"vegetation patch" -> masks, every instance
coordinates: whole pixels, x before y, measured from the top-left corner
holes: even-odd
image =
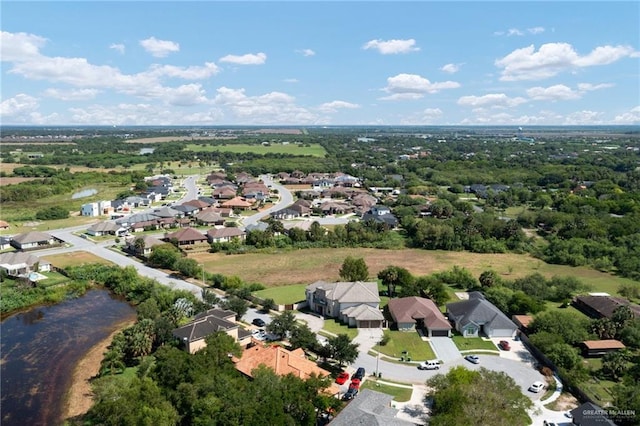
[[[112,264],[107,260],[85,251],[77,251],[73,252],[46,256],[41,257],[52,265],[63,269],[72,266],[79,266],[87,264]]]
[[[357,336],[358,332],[357,328],[351,328],[334,319],[325,319],[323,329],[335,335],[346,334],[351,340]]]
[[[454,335],[452,338],[457,347],[461,351],[486,350],[498,351],[496,345],[491,341],[484,340],[478,337],[464,337],[460,335]]]
[[[413,331],[408,332],[392,330],[384,330],[384,334],[390,337],[388,342],[385,346],[377,345],[372,349],[379,351],[382,354],[395,358],[403,357],[403,351],[407,351],[409,359],[416,361],[430,360],[435,359],[435,355],[429,343],[421,339],[417,332]]]
[[[277,287],[272,287],[252,293],[257,297],[263,299],[273,299],[276,304],[292,304],[301,301],[305,299],[305,289],[308,284],[300,284],[296,285],[293,285]]]
[[[267,145],[257,144],[227,144],[223,143],[207,144],[188,144],[184,150],[198,152],[229,152],[241,154],[250,153],[261,155],[270,154],[285,154],[299,156],[305,156],[324,157],[326,153],[325,149],[320,144],[286,144],[276,143]]]
[[[396,386],[380,383],[374,379],[368,379],[361,385],[361,389],[368,389],[383,393],[389,395],[393,396],[393,400],[397,402],[405,402],[411,399],[413,389],[411,388]]]

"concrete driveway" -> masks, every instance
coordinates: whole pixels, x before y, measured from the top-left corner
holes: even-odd
[[[447,337],[434,337],[429,340],[429,342],[436,355],[436,359],[446,362],[454,361],[460,359],[462,356],[460,352],[455,344],[451,338]]]
[[[316,314],[312,314],[299,312],[295,312],[295,316],[297,320],[301,321],[306,323],[313,332],[316,333],[321,330],[324,326],[324,318],[321,316]]]
[[[270,315],[254,308],[249,308],[243,317],[240,319],[248,324],[252,324],[253,319],[260,318],[265,322],[265,326],[271,322],[272,318]],[[263,326],[258,328],[264,328]]]

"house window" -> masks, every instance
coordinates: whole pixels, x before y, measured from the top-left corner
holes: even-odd
[[[476,327],[470,327],[466,329],[466,334],[469,335],[473,335],[477,334],[478,330]]]

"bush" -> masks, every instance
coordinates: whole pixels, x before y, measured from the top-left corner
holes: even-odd
[[[36,214],[36,219],[41,220],[49,220],[64,219],[69,217],[69,211],[62,207],[58,206],[54,206],[39,210]]]

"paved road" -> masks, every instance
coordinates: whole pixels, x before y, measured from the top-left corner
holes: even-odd
[[[242,218],[242,223],[245,228],[249,225],[255,224],[273,212],[280,210],[292,204],[293,202],[293,196],[289,190],[283,186],[273,181],[269,175],[261,175],[260,178],[264,183],[266,185],[278,191],[279,195],[279,201],[271,207],[248,217]]]

